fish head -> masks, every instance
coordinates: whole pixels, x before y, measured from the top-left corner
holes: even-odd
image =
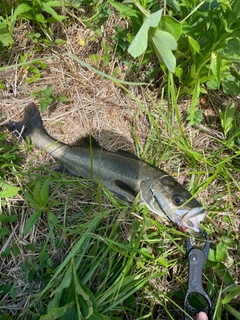
[[[180,184],[171,176],[166,174],[161,177],[157,179],[153,178],[149,179],[146,179],[141,182],[140,193],[141,198],[147,207],[153,212],[161,216],[165,216],[171,221],[177,224],[178,228],[183,231],[191,234],[196,235],[200,232],[200,223],[204,218],[206,214],[205,210],[200,203],[200,202],[195,199],[188,190],[187,190]]]

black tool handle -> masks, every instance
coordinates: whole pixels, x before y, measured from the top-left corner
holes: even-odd
[[[186,312],[194,315],[200,311],[203,311],[207,313],[210,320],[211,312],[211,308],[212,306],[210,298],[204,290],[202,286],[202,275],[203,269],[206,259],[206,257],[203,251],[199,249],[195,248],[190,250],[188,257],[189,266],[188,289],[185,298],[184,305],[184,309]],[[203,308],[200,310],[197,309],[190,304],[188,299],[190,295],[195,293],[202,296],[205,300],[207,304],[207,307]],[[187,320],[192,319],[185,315],[185,320]]]
[[[195,248],[195,249],[190,250],[188,257],[189,267],[188,288],[189,292],[195,292],[200,294],[204,293],[204,291],[202,285],[202,277],[203,269],[206,259],[206,258],[203,252],[199,249]]]

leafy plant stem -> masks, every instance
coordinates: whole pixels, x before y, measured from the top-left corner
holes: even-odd
[[[182,23],[188,19],[192,14],[193,16],[193,13],[197,11],[206,1],[203,1],[197,5],[183,20],[180,22]]]
[[[148,18],[149,16],[150,18],[150,13],[136,0],[134,0],[134,5],[142,12],[144,16]]]

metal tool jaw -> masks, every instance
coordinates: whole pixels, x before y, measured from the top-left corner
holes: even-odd
[[[188,278],[188,286],[184,302],[185,320],[190,320],[193,318],[188,316],[189,315],[194,316],[201,311],[203,311],[207,314],[209,319],[211,318],[212,304],[210,298],[204,290],[202,286],[202,278],[203,268],[207,259],[210,246],[209,238],[207,233],[203,231],[200,232],[206,237],[206,242],[204,248],[202,249],[192,247],[191,243],[190,238],[186,238],[186,250],[188,258],[189,267]],[[204,305],[200,310],[191,305],[189,301],[190,295],[194,295],[198,296],[202,296],[205,301]]]

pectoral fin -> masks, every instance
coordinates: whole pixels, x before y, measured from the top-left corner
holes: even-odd
[[[119,188],[126,193],[130,195],[134,198],[137,196],[138,192],[139,191],[135,190],[130,186],[124,182],[120,180],[114,180],[115,185]]]

